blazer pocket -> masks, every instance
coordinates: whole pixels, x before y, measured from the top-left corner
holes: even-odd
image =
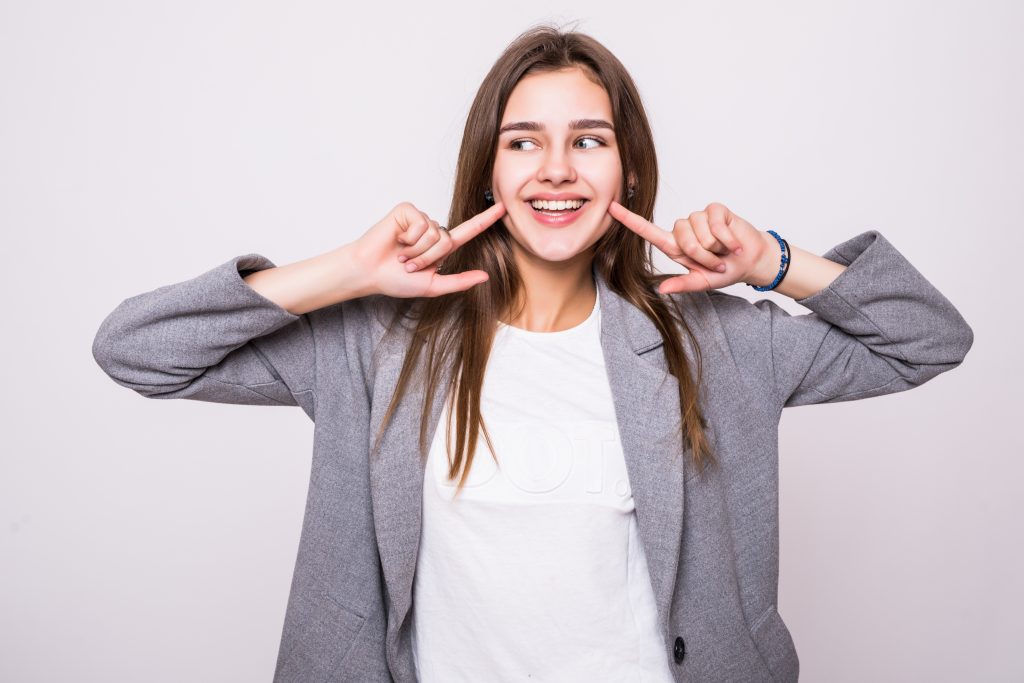
[[[794,683],[798,680],[799,663],[794,643],[790,633],[779,614],[775,605],[770,605],[768,609],[756,620],[750,630],[754,643],[770,671],[774,680],[780,683]]]
[[[308,615],[308,619],[290,652],[277,669],[274,678],[275,683],[290,683],[294,681],[325,681],[331,678],[334,671],[342,662],[352,647],[367,618],[356,613],[329,597],[324,597]]]

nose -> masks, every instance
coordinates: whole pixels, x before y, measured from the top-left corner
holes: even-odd
[[[556,145],[551,145],[544,155],[537,176],[539,181],[545,181],[557,184],[564,182],[571,182],[575,180],[576,174],[568,153]]]

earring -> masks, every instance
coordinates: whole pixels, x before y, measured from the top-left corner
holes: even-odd
[[[630,185],[627,189],[627,198],[633,198],[635,194],[635,187]]]
[[[492,193],[490,189],[488,189],[484,191],[484,196],[486,201],[490,203],[494,201],[494,199]]]

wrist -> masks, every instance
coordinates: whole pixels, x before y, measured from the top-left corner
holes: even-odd
[[[766,231],[759,231],[759,236],[763,244],[760,257],[745,279],[745,283],[759,287],[768,286],[773,282],[778,274],[782,261],[782,250],[777,240]]]
[[[332,298],[337,302],[367,296],[378,292],[365,266],[366,260],[360,256],[356,242],[352,242],[326,253],[322,257],[333,275]]]

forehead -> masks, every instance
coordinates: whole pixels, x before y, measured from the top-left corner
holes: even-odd
[[[612,121],[611,101],[603,86],[592,81],[578,67],[554,72],[546,72],[527,75],[518,82],[509,96],[501,123],[529,120],[552,125],[567,126],[569,121],[582,118],[597,118]]]

